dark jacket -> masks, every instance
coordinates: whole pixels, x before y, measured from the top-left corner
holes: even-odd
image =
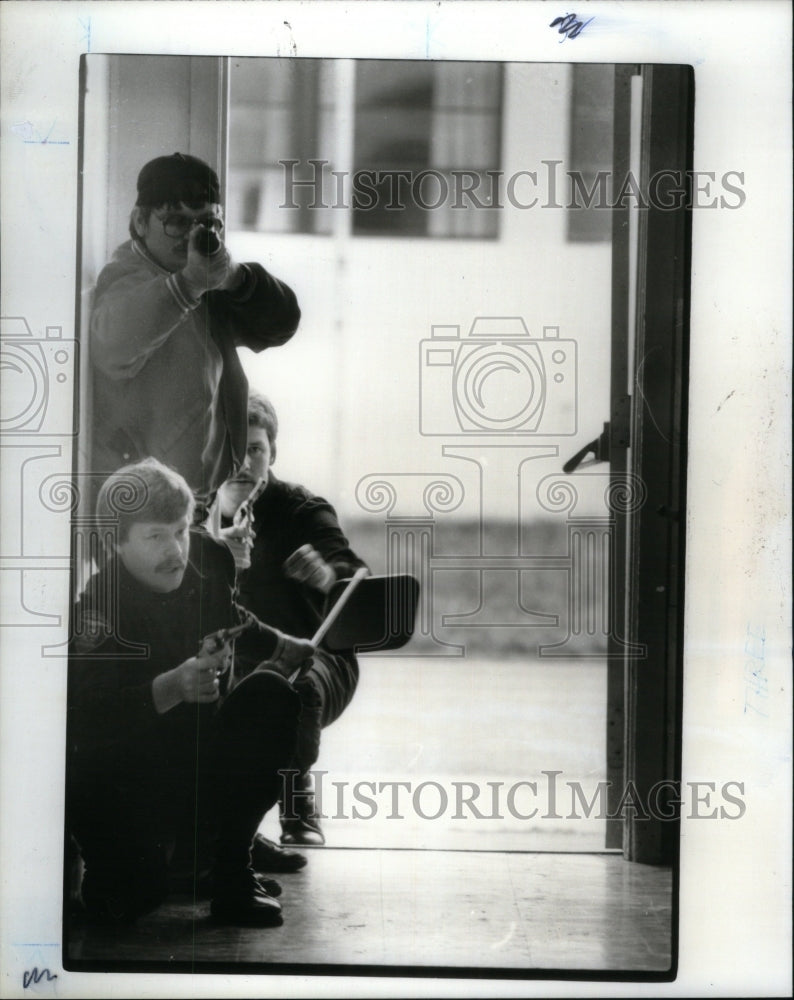
[[[220,703],[180,704],[160,716],[153,704],[152,680],[198,653],[203,639],[215,631],[238,624],[248,616],[236,605],[234,589],[235,563],[227,547],[214,541],[202,530],[191,531],[190,561],[180,587],[169,593],[157,593],[141,585],[118,560],[112,560],[90,580],[75,609],[69,660],[68,712],[68,744],[72,760],[123,744],[133,747],[141,742],[162,741],[185,748],[200,737],[203,721],[212,719]],[[257,648],[273,651],[278,640],[272,630],[259,624],[255,626]],[[245,635],[235,641],[245,646]]]
[[[199,495],[209,495],[240,466],[246,451],[248,384],[235,348],[242,345],[256,352],[285,343],[296,330],[301,315],[294,292],[256,263],[243,264],[245,278],[239,290],[206,292],[197,302],[189,300],[178,273],[171,273],[152,260],[141,245],[130,240],[117,249],[111,262],[102,270],[94,292],[90,328],[90,358],[94,372],[92,471],[109,473],[124,464],[152,455],[177,469]]]
[[[260,619],[288,634],[302,638],[311,638],[323,620],[325,597],[320,591],[287,578],[282,565],[294,551],[304,544],[311,544],[335,571],[337,580],[349,578],[365,563],[353,552],[339,524],[335,510],[328,501],[311,493],[302,486],[279,481],[271,472],[267,487],[253,507],[253,527],[256,535],[251,556],[251,567],[240,574],[238,580],[240,602]],[[352,664],[356,664],[352,652],[345,657]]]

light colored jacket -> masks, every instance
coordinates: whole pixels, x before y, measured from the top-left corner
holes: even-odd
[[[117,249],[111,262],[101,271],[94,293],[90,325],[90,357],[93,373],[92,471],[104,473],[151,455],[179,471],[199,497],[207,497],[240,466],[246,452],[248,384],[235,348],[245,346],[256,352],[285,343],[297,329],[301,314],[293,291],[257,264],[243,264],[245,279],[235,292],[210,291],[193,301],[186,292],[179,273],[171,273],[152,259],[141,244],[129,240]]]

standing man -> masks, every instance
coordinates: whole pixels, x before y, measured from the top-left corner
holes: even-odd
[[[107,472],[151,455],[182,473],[202,507],[207,504],[220,484],[242,464],[246,447],[247,381],[235,349],[243,345],[256,352],[285,343],[297,329],[301,314],[294,293],[257,263],[237,263],[222,243],[223,218],[218,177],[209,165],[190,155],[176,153],[147,162],[137,180],[137,199],[130,218],[130,240],[121,245],[100,274],[95,288],[90,325],[90,356],[94,373],[92,471]]]
[[[277,417],[271,402],[254,392],[249,397],[247,457],[239,472],[222,486],[218,495],[224,536],[239,540],[248,533],[251,541],[250,567],[238,573],[240,602],[257,617],[291,635],[308,638],[314,635],[323,618],[325,597],[337,580],[349,578],[365,564],[351,549],[331,505],[302,486],[279,481],[270,469],[276,457]],[[284,785],[281,844],[293,845],[323,845],[324,838],[315,806],[310,770],[319,758],[321,730],[337,719],[351,702],[360,675],[354,653],[334,653],[317,648],[293,684],[302,699],[295,767],[299,773]],[[288,870],[288,859],[259,834],[253,848],[254,865],[261,870]],[[267,486],[253,505],[253,525],[234,523],[236,514],[256,484],[264,479]]]
[[[89,915],[102,922],[128,922],[156,907],[169,892],[169,862],[187,843],[195,893],[205,860],[212,863],[211,912],[219,922],[269,927],[281,923],[281,907],[272,892],[279,886],[262,881],[251,868],[251,842],[266,812],[276,803],[281,787],[280,769],[291,767],[299,708],[298,697],[281,674],[296,670],[314,650],[310,643],[265,626],[239,608],[234,601],[234,562],[227,548],[199,529],[191,530],[194,500],[184,478],[152,458],[111,474],[101,488],[97,504],[97,519],[118,529],[106,563],[90,581],[76,609],[70,650],[67,737],[67,825],[86,862],[81,895]],[[242,623],[249,626],[235,641],[239,649],[252,639],[271,669],[257,670],[235,685],[232,642],[227,630]],[[209,859],[202,852],[212,845]]]

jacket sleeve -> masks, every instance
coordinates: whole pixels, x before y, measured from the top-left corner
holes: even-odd
[[[94,293],[90,324],[90,346],[92,363],[109,378],[120,380],[134,377],[188,315],[200,302],[189,297],[178,273],[167,275],[155,274],[145,266],[131,267],[111,262],[101,273]]]
[[[241,286],[233,292],[214,291],[206,293],[213,326],[232,338],[235,346],[245,346],[255,352],[260,352],[269,347],[281,345],[290,339],[297,329],[301,315],[296,296],[289,286],[274,277],[260,265],[255,263],[242,264],[244,276]]]
[[[304,544],[311,544],[323,558],[335,571],[337,580],[349,578],[360,568],[367,566],[351,548],[348,540],[341,528],[335,510],[331,504],[322,497],[317,497],[307,493],[304,499],[295,508],[290,519],[290,532],[292,543],[291,551]]]
[[[238,676],[244,676],[260,662],[273,659],[277,656],[282,646],[282,634],[277,630],[261,622],[250,612],[238,605],[240,617],[253,621],[251,627],[238,638],[235,643],[235,671]]]

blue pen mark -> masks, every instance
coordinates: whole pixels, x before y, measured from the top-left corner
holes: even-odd
[[[28,120],[11,125],[11,131],[22,138],[23,143],[27,144],[46,145],[66,145],[70,144],[69,140],[53,139],[52,134],[57,123],[57,119],[52,122],[46,133],[42,133],[33,123]]]
[[[46,977],[47,983],[58,978],[56,973],[51,973],[49,969],[45,968],[41,970],[34,966],[31,970],[28,970],[23,973],[23,989],[27,989],[32,985],[37,985]]]
[[[430,17],[428,16],[425,23],[425,57],[430,59],[431,40],[434,30],[431,26]]]
[[[745,658],[744,664],[745,690],[744,713],[753,712],[764,717],[768,717],[769,681],[766,675],[765,652],[765,630],[763,626],[753,626],[748,624],[744,648]]]
[[[558,27],[558,33],[563,36],[560,40],[560,44],[567,39],[573,39],[579,36],[587,25],[594,21],[594,16],[585,21],[578,20],[575,13],[567,14],[556,18],[549,24],[549,27]]]
[[[83,30],[83,40],[86,46],[86,52],[90,53],[91,49],[91,18],[89,17],[84,19],[78,17],[78,22]]]

